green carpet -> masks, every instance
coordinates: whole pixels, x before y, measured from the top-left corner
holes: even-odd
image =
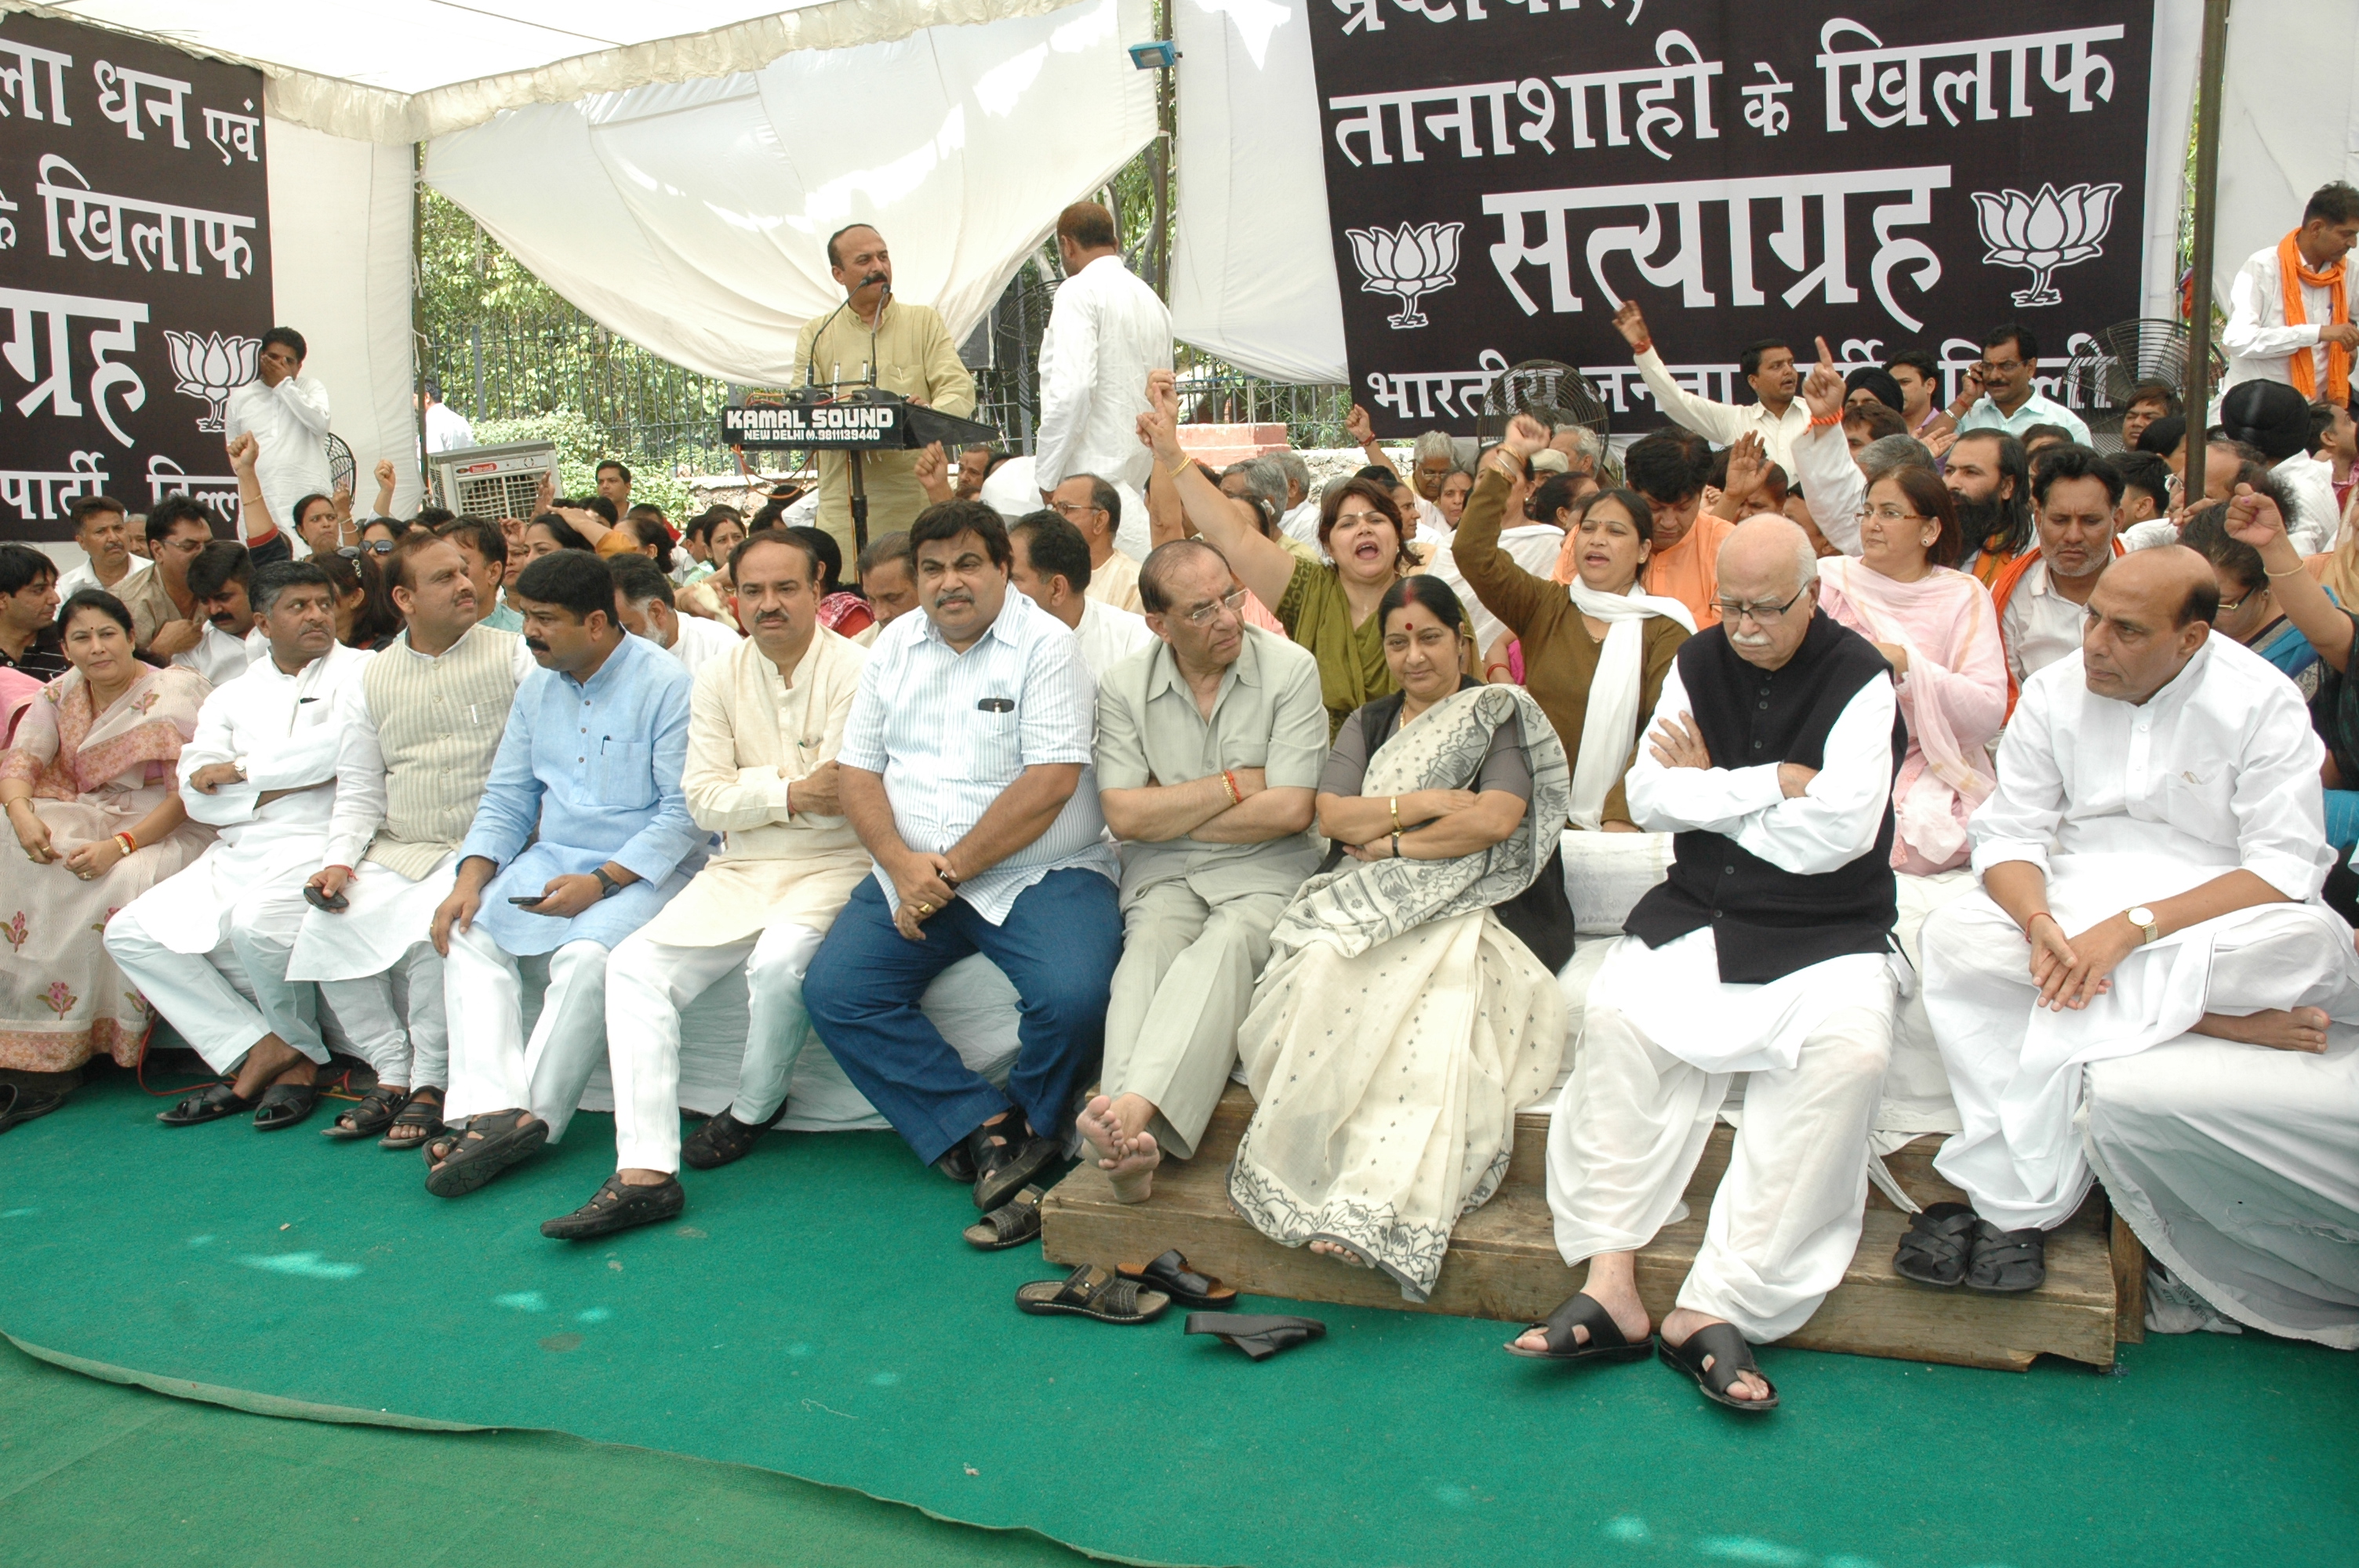
[[[460,1435],[273,1420],[98,1381],[45,1364],[0,1343],[0,1562],[122,1568],[337,1564],[337,1568],[471,1568],[564,1563],[571,1568],[737,1568],[754,1563],[849,1568],[903,1568],[913,1563],[1018,1568],[1085,1568],[1088,1560],[1029,1532],[992,1532],[929,1519],[913,1509],[750,1468],[599,1444],[556,1433],[480,1433]]]
[[[472,1197],[447,1204],[424,1194],[417,1158],[327,1143],[310,1129],[264,1137],[238,1121],[173,1132],[149,1119],[158,1103],[116,1079],[0,1141],[0,1326],[24,1345],[154,1377],[354,1411],[551,1432],[773,1470],[1136,1561],[1226,1565],[1760,1563],[1802,1568],[2080,1564],[2097,1560],[2275,1565],[2359,1562],[2358,1358],[2252,1336],[2159,1340],[2128,1351],[2119,1376],[2054,1363],[2020,1376],[1767,1348],[1761,1357],[1788,1407],[1763,1422],[1712,1410],[1658,1365],[1580,1373],[1501,1356],[1501,1325],[1322,1306],[1329,1339],[1258,1366],[1168,1321],[1136,1331],[1016,1314],[1015,1285],[1049,1273],[1032,1249],[982,1256],[957,1237],[972,1208],[888,1135],[774,1136],[740,1166],[691,1177],[685,1222],[581,1247],[544,1241],[537,1223],[585,1199],[612,1163],[611,1123],[582,1116],[567,1143]]]

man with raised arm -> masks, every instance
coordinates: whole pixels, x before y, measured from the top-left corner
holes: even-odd
[[[1155,644],[1118,663],[1100,681],[1096,779],[1108,827],[1125,842],[1123,957],[1113,979],[1101,1087],[1079,1124],[1122,1202],[1144,1201],[1164,1155],[1190,1159],[1236,1061],[1236,1041],[1279,914],[1321,860],[1321,843],[1310,830],[1319,776],[1327,756],[1327,726],[1316,658],[1284,638],[1244,622],[1245,592],[1217,548],[1199,539],[1159,546],[1140,574]]]
[[[298,518],[297,501],[310,493],[330,494],[334,488],[326,449],[331,409],[323,384],[300,377],[308,351],[302,334],[283,325],[263,334],[255,378],[235,390],[226,402],[224,434],[234,457],[242,437],[251,436],[255,444],[254,471],[271,520],[291,529]],[[243,530],[249,543],[262,544],[267,531],[250,527]]]
[[[1783,338],[1764,339],[1747,346],[1740,355],[1739,369],[1757,400],[1752,405],[1727,405],[1698,396],[1677,384],[1656,348],[1638,302],[1627,299],[1615,312],[1613,322],[1633,350],[1635,361],[1647,387],[1667,418],[1720,446],[1732,445],[1739,436],[1751,432],[1760,437],[1770,461],[1792,472],[1791,443],[1809,422],[1809,411],[1796,397],[1800,380],[1792,349]]]
[[[2165,545],[2116,560],[2094,587],[2082,648],[2027,679],[1998,754],[1997,788],[1972,821],[1973,863],[1984,888],[1930,915],[1922,931],[1925,1000],[1962,1123],[1934,1164],[1970,1198],[1918,1215],[1894,1261],[1900,1273],[1931,1285],[2022,1292],[2044,1282],[2046,1234],[2076,1212],[2092,1181],[2090,1150],[2122,1162],[2132,1192],[2114,1196],[2176,1270],[2190,1260],[2218,1305],[2310,1296],[2340,1318],[2347,1346],[2359,1325],[2359,1273],[2348,1261],[2351,1207],[2352,1047],[2328,1026],[2359,1022],[2359,966],[2351,928],[2319,899],[2331,863],[2319,780],[2323,753],[2298,689],[2272,665],[2210,627],[2219,611],[2217,578],[2201,554]],[[2282,582],[2303,575],[2270,503],[2245,492],[2229,524]]]

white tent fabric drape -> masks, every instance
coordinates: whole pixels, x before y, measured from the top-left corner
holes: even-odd
[[[2233,11],[2224,80],[2214,265],[2215,288],[2223,308],[2234,276],[2253,253],[2276,243],[2300,222],[2303,205],[2315,189],[2333,179],[2359,183],[2359,5],[2351,0],[2267,0]]]
[[[826,237],[851,222],[873,223],[888,240],[899,298],[934,306],[962,338],[1052,227],[1056,211],[1106,182],[1155,133],[1152,76],[1131,68],[1124,43],[1150,36],[1145,0],[1087,0],[1047,15],[929,29],[893,41],[832,50],[798,50],[756,71],[521,108],[430,144],[423,175],[536,274],[603,325],[682,366],[742,383],[775,386],[800,380],[792,351],[801,323],[842,301],[823,254]]]

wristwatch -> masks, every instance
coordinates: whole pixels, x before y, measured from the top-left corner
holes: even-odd
[[[2141,930],[2143,945],[2150,945],[2159,940],[2160,935],[2158,917],[2150,908],[2142,905],[2131,908],[2125,912],[2125,918]]]
[[[610,898],[621,891],[624,885],[606,871],[603,864],[593,869],[592,873],[602,886],[601,899]]]

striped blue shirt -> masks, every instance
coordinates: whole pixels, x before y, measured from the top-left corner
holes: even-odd
[[[995,925],[1003,922],[1018,895],[1057,869],[1088,869],[1118,881],[1118,857],[1105,832],[1093,773],[1095,687],[1071,632],[1011,586],[998,618],[963,655],[952,651],[924,611],[899,616],[880,633],[864,665],[839,755],[841,765],[882,774],[901,840],[917,852],[945,853],[973,829],[994,802],[1028,766],[1082,763],[1081,784],[1048,829],[1031,844],[961,884],[958,895]],[[898,899],[892,881],[880,865],[875,873],[890,908]]]

